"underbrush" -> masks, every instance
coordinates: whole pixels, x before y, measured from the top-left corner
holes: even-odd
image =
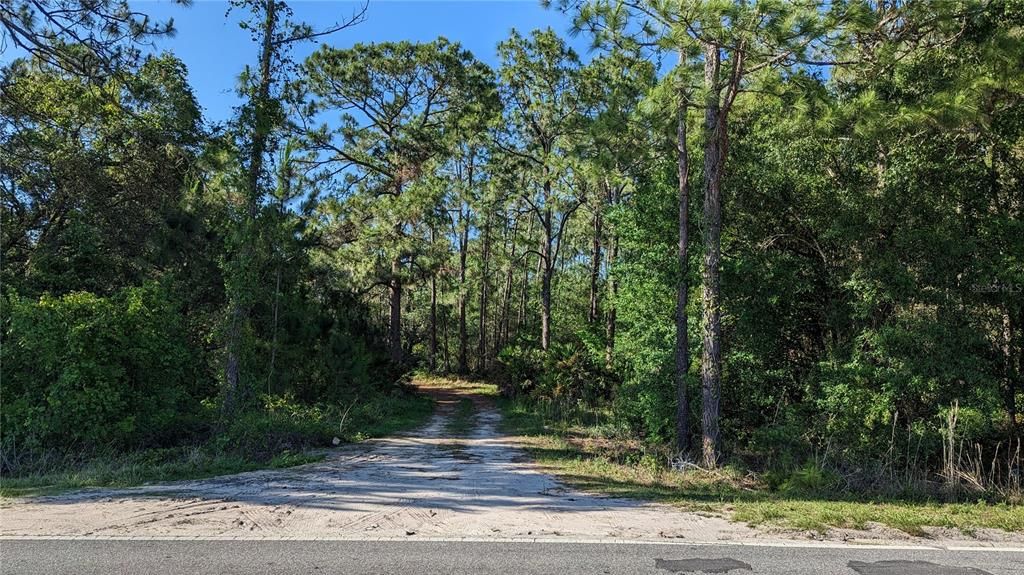
[[[283,468],[317,461],[323,458],[323,454],[283,451],[266,460],[253,460],[236,453],[220,451],[208,445],[151,449],[121,453],[98,453],[88,458],[62,458],[53,455],[46,466],[41,465],[29,473],[0,479],[0,496],[10,497],[45,494],[68,489],[95,487],[127,487],[154,481],[171,481],[202,478],[267,468]]]
[[[665,502],[693,511],[723,513],[733,519],[751,524],[773,524],[786,528],[822,532],[830,528],[867,528],[874,522],[915,535],[926,535],[926,527],[954,528],[968,534],[981,527],[1024,532],[1024,511],[1019,490],[981,489],[978,479],[948,485],[941,476],[925,482],[896,481],[889,483],[875,481],[869,489],[866,484],[812,460],[788,468],[756,469],[738,457],[718,469],[707,470],[677,458],[669,446],[640,441],[601,410],[551,411],[548,407],[520,399],[500,399],[505,431],[522,436],[530,454],[539,465],[577,488],[617,496]],[[970,471],[964,468],[956,475],[961,478]]]
[[[3,445],[4,472],[0,480],[0,496],[24,496],[82,487],[125,487],[149,482],[194,479],[266,468],[282,468],[313,462],[325,457],[322,449],[341,442],[356,442],[372,437],[387,435],[420,425],[428,419],[434,409],[431,400],[398,389],[390,394],[377,394],[366,399],[354,398],[345,404],[331,405],[304,405],[287,396],[266,396],[260,409],[238,415],[229,423],[210,422],[205,440],[186,445],[144,448],[132,450],[98,449],[83,452],[72,446],[20,453],[14,445]]]

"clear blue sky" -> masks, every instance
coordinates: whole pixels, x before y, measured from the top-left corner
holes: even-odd
[[[326,38],[323,42],[342,47],[358,43],[402,40],[428,41],[440,36],[459,42],[487,64],[496,65],[496,45],[514,28],[524,32],[549,26],[566,37],[583,59],[588,60],[589,38],[568,38],[570,19],[556,10],[543,8],[537,0],[370,0],[366,20],[357,26]],[[135,0],[132,6],[159,19],[174,18],[177,36],[158,42],[157,49],[173,51],[188,67],[191,84],[208,120],[214,122],[228,119],[237,100],[234,93],[237,77],[245,65],[255,61],[256,48],[247,32],[239,28],[237,15],[224,18],[228,3],[223,1],[195,0],[191,7],[183,7],[159,0]],[[350,14],[358,3],[339,0],[306,0],[290,2],[296,18],[312,24],[330,24]],[[293,53],[299,60],[317,47],[306,43]]]

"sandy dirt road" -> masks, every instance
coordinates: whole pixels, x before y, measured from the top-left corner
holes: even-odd
[[[682,512],[669,506],[583,494],[568,488],[530,463],[513,438],[502,435],[496,427],[501,415],[482,397],[460,388],[424,387],[438,402],[438,409],[427,426],[406,435],[369,441],[335,450],[322,462],[283,470],[260,471],[200,480],[113,490],[88,490],[52,496],[0,502],[0,536],[182,537],[187,538],[288,539],[410,537],[521,538],[602,538],[707,541],[732,541],[766,536],[755,530],[723,519]],[[450,437],[445,427],[458,401],[469,396],[477,406],[474,428],[461,438]]]

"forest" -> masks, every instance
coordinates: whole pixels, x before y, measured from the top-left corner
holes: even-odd
[[[238,105],[227,123],[206,120],[182,60],[152,43],[174,33],[174,23],[147,17],[144,4],[117,0],[5,0],[0,7],[0,174],[2,249],[0,253],[0,471],[9,484],[120,457],[146,480],[308,462],[307,451],[422,424],[432,407],[407,384],[414,377],[450,377],[495,383],[510,414],[588,428],[601,439],[626,441],[647,456],[619,455],[626,462],[665,468],[753,470],[769,484],[1020,502],[1024,395],[1024,9],[1022,0],[551,0],[547,9],[570,15],[573,29],[511,30],[496,48],[498,66],[488,65],[453,39],[353,44],[344,36],[370,17],[366,5],[346,4],[335,22],[301,22],[284,0],[232,0],[225,4],[251,37],[251,64],[237,70]],[[581,37],[591,49],[576,51],[569,40]]]

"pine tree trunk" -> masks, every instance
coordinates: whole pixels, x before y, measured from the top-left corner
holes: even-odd
[[[613,226],[609,231],[608,247],[606,251],[607,263],[607,293],[605,307],[605,361],[606,369],[611,370],[613,366],[616,333],[618,281],[615,272],[615,265],[618,255],[618,238]],[[609,206],[616,206],[619,200],[619,188],[606,182]]]
[[[500,338],[497,345],[499,349],[504,347],[509,341],[511,314],[510,304],[513,287],[515,264],[516,247],[518,232],[518,218],[514,223],[511,238],[511,245],[508,260],[509,262],[503,292],[503,300],[501,306],[501,319],[499,323],[500,334]]]
[[[267,391],[268,395],[272,393],[272,385],[275,369],[278,343],[279,306],[281,287],[281,279],[283,260],[278,256],[275,271],[275,288],[273,301],[272,324],[272,335],[267,382]],[[277,208],[279,217],[284,221],[285,215],[285,203],[291,196],[291,185],[293,174],[291,166],[287,161],[282,165],[280,183],[281,187],[279,200]]]
[[[389,289],[390,316],[389,321],[389,344],[391,360],[397,365],[402,364],[403,354],[401,335],[401,324],[402,284],[399,276],[400,266],[399,258],[395,258],[392,262],[391,275]]]
[[[554,265],[552,250],[553,246],[551,212],[550,207],[546,213],[546,217],[544,225],[544,242],[542,246],[541,257],[542,272],[541,277],[541,350],[548,351],[550,344],[551,318],[551,287]],[[545,190],[550,191],[550,182],[545,182]]]
[[[678,168],[678,233],[677,270],[678,274],[675,323],[676,331],[675,359],[676,413],[676,445],[679,452],[687,452],[690,448],[689,425],[689,408],[687,388],[689,364],[688,327],[687,309],[688,301],[688,220],[689,188],[688,184],[689,162],[687,147],[687,110],[685,101],[680,101],[677,134]]]
[[[554,270],[546,265],[542,274],[541,297],[542,302],[541,317],[541,346],[542,350],[547,351],[550,346],[551,314],[551,281]]]
[[[526,322],[527,317],[526,310],[529,297],[530,271],[528,268],[524,268],[523,276],[523,280],[520,287],[520,291],[519,304],[517,308],[516,325],[516,334],[521,333]]]
[[[490,285],[489,280],[490,242],[490,229],[491,225],[490,218],[490,213],[487,213],[482,234],[482,250],[480,287],[479,298],[479,322],[477,371],[481,373],[486,372],[488,364],[487,337],[487,303]]]
[[[281,262],[278,262],[275,274],[275,290],[273,302],[272,317],[272,334],[267,382],[267,391],[268,395],[272,393],[272,385],[275,368],[277,349],[279,314],[279,306],[281,278]]]
[[[541,253],[541,263],[542,267],[541,280],[541,349],[547,351],[550,346],[551,316],[551,284],[556,262],[553,261],[553,214],[550,205],[552,185],[551,180],[546,178],[543,185],[545,207],[542,224],[544,236]]]
[[[719,451],[719,423],[721,372],[721,307],[720,292],[721,208],[720,185],[722,162],[723,125],[720,120],[719,85],[720,54],[717,47],[708,45],[705,49],[705,87],[708,92],[705,110],[705,128],[706,138],[704,163],[705,189],[703,212],[704,241],[705,249],[702,276],[703,294],[702,298],[703,338],[702,371],[702,422],[703,434],[702,451],[704,467],[711,468],[717,467]]]
[[[458,304],[459,312],[458,335],[459,343],[457,373],[462,374],[468,373],[468,347],[467,314],[466,282],[467,268],[468,234],[468,225],[465,221],[465,217],[460,207],[460,220],[464,228],[461,233],[459,244],[459,281]]]
[[[1004,358],[1005,399],[1011,438],[1015,438],[1018,434],[1017,416],[1018,412],[1016,399],[1017,391],[1017,380],[1018,376],[1014,348],[1014,334],[1012,320],[1008,309],[1004,305],[1002,316],[1002,350]]]
[[[274,54],[273,40],[277,21],[277,4],[275,0],[265,0],[265,20],[262,32],[258,83],[256,93],[253,99],[254,117],[247,178],[246,219],[243,232],[248,236],[255,224],[260,195],[260,182],[269,133],[266,120],[272,81],[272,61]],[[226,387],[225,392],[224,411],[229,414],[234,412],[240,399],[240,358],[242,351],[244,325],[249,316],[248,304],[236,293],[232,299],[230,314],[231,319],[226,346],[225,381]],[[242,269],[247,270],[252,264],[252,242],[244,241],[241,251]]]
[[[429,341],[429,368],[431,372],[436,372],[437,368],[437,354],[438,350],[437,331],[437,283],[436,274],[431,276],[430,283]]]
[[[597,322],[599,313],[598,305],[599,301],[598,293],[602,252],[602,223],[601,210],[602,206],[595,206],[595,212],[593,220],[593,232],[591,252],[590,288],[588,318],[588,324],[594,324]]]
[[[618,240],[613,234],[609,241],[609,247],[607,251],[608,263],[608,287],[607,301],[605,307],[605,364],[607,369],[611,370],[613,365],[617,323],[617,301],[618,281],[613,271],[613,267],[618,255]]]
[[[441,329],[442,333],[441,346],[445,373],[451,373],[451,361],[449,343],[450,338],[449,331],[449,313],[441,313]]]
[[[239,388],[240,372],[240,360],[241,332],[245,313],[241,305],[236,302],[230,311],[231,319],[228,332],[227,353],[225,368],[225,377],[226,385],[223,409],[226,414],[235,412]]]

